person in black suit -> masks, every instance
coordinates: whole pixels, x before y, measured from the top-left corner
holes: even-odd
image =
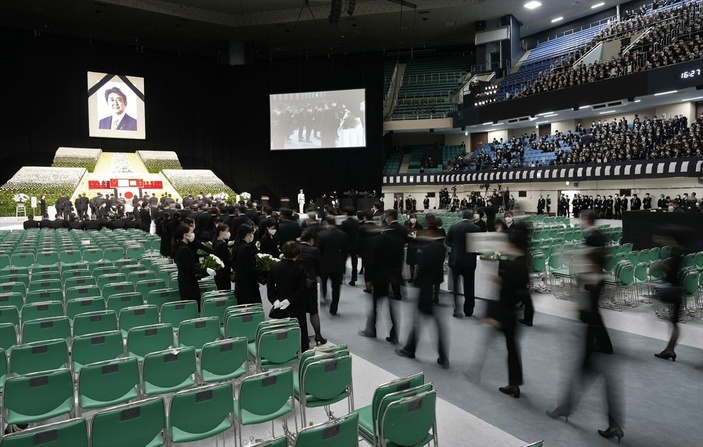
[[[397,221],[397,212],[391,209],[386,211],[386,216],[385,221],[387,229],[392,230],[388,234],[399,239],[405,247],[408,236],[408,229]],[[402,264],[401,268],[396,271],[391,279],[392,299],[398,300],[402,300],[401,286],[405,285],[402,276]]]
[[[642,201],[638,198],[637,194],[633,194],[633,196],[631,200],[631,205],[630,209],[633,211],[639,211],[641,207]]]
[[[223,262],[225,266],[216,272],[215,279],[214,277],[217,290],[232,290],[231,277],[231,256],[229,251],[228,242],[231,236],[228,225],[221,223],[217,225],[216,232],[216,236],[213,242],[213,247],[214,255],[218,257]]]
[[[238,233],[235,240],[232,257],[232,263],[235,274],[235,292],[238,304],[261,304],[261,297],[257,280],[256,256],[255,249],[251,244],[254,239],[254,231],[252,227],[246,224],[241,224],[238,229]]]
[[[419,246],[415,255],[417,266],[414,284],[419,290],[418,306],[414,318],[414,324],[405,347],[396,350],[396,354],[405,357],[414,358],[421,325],[419,320],[421,316],[433,319],[436,323],[438,335],[438,350],[439,356],[436,362],[445,369],[449,368],[448,352],[445,333],[443,324],[433,310],[433,294],[434,285],[443,280],[443,266],[446,253],[443,235],[433,230],[427,230],[416,239]]]
[[[546,202],[542,195],[540,195],[538,200],[537,207],[537,214],[540,215],[544,213],[544,209],[546,205]]]
[[[288,241],[296,241],[300,236],[302,231],[300,226],[296,220],[294,220],[292,210],[287,208],[282,208],[280,211],[280,216],[277,235],[279,243],[283,244]]]
[[[646,193],[644,198],[642,200],[642,205],[644,210],[647,210],[651,209],[652,199],[649,193]]]
[[[79,216],[75,215],[74,214],[68,222],[69,229],[74,230],[83,230],[84,228],[84,224],[79,218]]]
[[[198,302],[200,308],[201,295],[197,276],[215,275],[215,271],[209,268],[203,269],[198,262],[197,258],[188,245],[196,238],[190,225],[181,222],[176,229],[174,235],[174,241],[176,245],[173,251],[173,259],[178,268],[178,282],[179,292],[181,300],[194,300]]]
[[[297,318],[301,332],[301,351],[306,351],[309,347],[305,310],[307,289],[307,280],[304,267],[297,260],[301,252],[298,242],[288,241],[282,246],[283,259],[271,267],[267,282],[267,298],[273,306],[270,316],[274,318]]]
[[[411,211],[408,221],[406,222],[406,226],[408,233],[407,243],[406,262],[410,270],[410,282],[414,281],[417,262],[415,256],[418,249],[418,243],[416,239],[418,232],[423,230],[422,225],[417,222],[417,217],[415,213]]]
[[[332,289],[332,301],[328,312],[332,315],[337,315],[340,296],[341,285],[346,266],[347,250],[350,244],[348,235],[335,226],[335,220],[334,216],[327,216],[325,219],[325,229],[317,234],[317,246],[320,251],[321,257],[321,267],[320,271],[322,298],[327,301],[327,282],[331,279]]]
[[[55,218],[51,223],[51,228],[58,229],[65,228],[69,228],[68,223],[66,220],[64,220],[61,214],[56,214]]]
[[[452,248],[449,260],[449,266],[451,269],[453,278],[454,308],[454,317],[460,318],[465,315],[469,316],[473,315],[475,303],[475,280],[474,276],[477,263],[476,257],[476,253],[467,252],[467,234],[472,233],[480,232],[480,228],[469,220],[473,217],[473,211],[466,209],[463,213],[463,219],[450,227],[445,242],[446,245]],[[463,277],[464,302],[463,307],[463,315],[459,303],[458,290],[458,283],[459,275]]]
[[[40,199],[40,215],[42,215],[47,214],[47,210],[46,197],[43,193]]]
[[[374,235],[365,239],[368,246],[369,261],[366,265],[367,279],[373,283],[372,297],[373,301],[371,309],[367,317],[366,327],[357,333],[362,336],[376,338],[377,305],[380,300],[385,297],[389,297],[389,290],[392,279],[397,276],[397,272],[401,271],[404,255],[404,241],[393,234],[394,230],[387,227],[368,231]],[[389,298],[390,315],[392,324],[389,335],[386,340],[393,344],[397,344],[399,324],[394,306]]]
[[[150,232],[151,224],[152,218],[151,220],[151,215],[148,203],[145,201],[143,201],[139,210],[139,217],[140,229],[148,234]]]
[[[550,215],[552,199],[548,193],[547,196],[545,200],[546,208],[547,215]]]
[[[29,214],[26,221],[24,222],[23,223],[23,227],[25,230],[32,229],[36,229],[40,228],[39,221],[35,221],[33,215]]]
[[[356,240],[356,250],[362,261],[362,268],[361,273],[364,274],[364,281],[365,285],[364,292],[371,293],[372,291],[373,284],[370,278],[370,274],[367,268],[371,261],[370,259],[372,255],[370,248],[369,239],[375,234],[374,232],[377,228],[377,226],[373,219],[373,214],[369,211],[363,212]]]
[[[300,244],[301,253],[297,261],[303,265],[306,275],[307,280],[306,303],[306,311],[310,316],[310,321],[315,333],[315,340],[317,345],[324,345],[328,341],[322,336],[320,322],[318,305],[317,278],[319,275],[321,263],[321,257],[319,249],[314,246],[315,242],[315,233],[308,231],[303,231]]]
[[[356,211],[351,207],[346,207],[344,211],[347,217],[340,225],[341,230],[347,234],[349,243],[349,247],[347,248],[347,252],[351,260],[351,279],[348,285],[355,286],[358,276],[358,257],[356,245],[359,229],[359,222],[355,217]]]

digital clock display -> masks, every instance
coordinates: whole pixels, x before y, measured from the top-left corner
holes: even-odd
[[[689,79],[693,78],[700,77],[703,72],[702,68],[699,68],[695,69],[684,71],[680,73],[680,79]]]

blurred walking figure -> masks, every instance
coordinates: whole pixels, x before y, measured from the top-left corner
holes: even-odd
[[[619,424],[622,420],[622,401],[616,393],[622,388],[615,382],[616,374],[613,365],[604,354],[612,354],[613,350],[611,342],[599,312],[598,302],[603,291],[604,285],[603,265],[605,257],[605,240],[602,234],[595,229],[595,212],[585,209],[580,215],[584,229],[588,231],[585,242],[586,248],[578,266],[577,282],[583,293],[583,301],[580,316],[581,321],[587,324],[583,356],[579,370],[574,372],[555,410],[546,412],[549,417],[556,419],[563,417],[567,420],[572,411],[576,408],[584,390],[601,375],[604,377],[608,420],[609,424],[606,430],[597,430],[603,438],[617,438],[619,443],[624,434]]]
[[[443,323],[433,311],[433,294],[434,285],[443,278],[443,267],[446,251],[443,241],[445,237],[437,232],[427,231],[416,239],[418,246],[415,256],[416,266],[416,274],[414,284],[419,290],[418,305],[414,318],[414,324],[412,328],[406,345],[402,348],[396,350],[397,355],[414,359],[420,329],[427,319],[433,319],[437,327],[438,356],[437,363],[445,369],[449,368],[447,343]],[[420,321],[421,316],[423,321]]]
[[[658,358],[675,361],[677,356],[674,351],[680,334],[679,323],[683,293],[681,279],[686,275],[679,272],[684,257],[689,250],[690,242],[690,230],[683,227],[677,226],[662,229],[659,234],[652,237],[657,245],[671,247],[671,253],[670,262],[657,264],[665,274],[664,280],[666,284],[657,289],[657,298],[671,305],[670,312],[670,320],[673,326],[670,339],[665,349],[659,353],[653,354]]]

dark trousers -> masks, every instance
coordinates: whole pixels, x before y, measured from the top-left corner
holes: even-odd
[[[472,265],[466,266],[455,266],[451,267],[453,279],[454,297],[455,306],[454,307],[455,314],[460,312],[458,288],[458,280],[459,276],[463,276],[463,284],[464,298],[463,311],[466,316],[472,316],[475,304],[475,273],[476,265],[474,262]]]
[[[410,333],[406,344],[403,349],[408,352],[414,354],[416,349],[421,327],[429,320],[433,320],[437,328],[438,353],[439,359],[448,360],[447,353],[446,339],[443,325],[436,314],[434,313],[431,301],[434,294],[434,285],[429,284],[421,286],[420,293],[420,297],[417,309],[414,316],[414,323]]]
[[[358,257],[356,251],[350,251],[349,254],[351,261],[351,281],[352,281],[356,282],[358,278]]]
[[[514,385],[518,386],[523,384],[523,378],[521,361],[518,342],[516,338],[516,322],[513,320],[504,324],[502,329],[505,337],[508,354],[508,375],[509,385]]]
[[[322,297],[326,300],[327,298],[327,284],[328,280],[331,280],[332,286],[332,302],[329,311],[334,314],[337,313],[340,296],[340,292],[343,272],[323,272],[325,273],[320,273]]]
[[[389,337],[397,341],[398,336],[397,336],[399,327],[395,309],[393,304],[389,297],[389,282],[381,283],[373,282],[373,303],[371,311],[368,316],[366,325],[365,332],[372,335],[376,336],[376,330],[377,310],[378,302],[385,298],[389,298],[389,304],[391,323],[392,326],[390,332]]]
[[[533,302],[530,294],[529,293],[522,296],[522,303],[524,306],[524,312],[523,319],[531,324],[533,321],[535,312]]]

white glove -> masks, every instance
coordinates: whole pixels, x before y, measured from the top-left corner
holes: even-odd
[[[280,303],[280,309],[283,310],[289,307],[290,305],[290,304],[289,300],[286,299],[281,302]]]
[[[278,300],[275,300],[274,304],[273,302],[273,307],[274,309],[278,309],[280,308],[282,303]]]
[[[206,268],[207,274],[210,276],[215,276],[216,272],[214,269],[210,268]]]

